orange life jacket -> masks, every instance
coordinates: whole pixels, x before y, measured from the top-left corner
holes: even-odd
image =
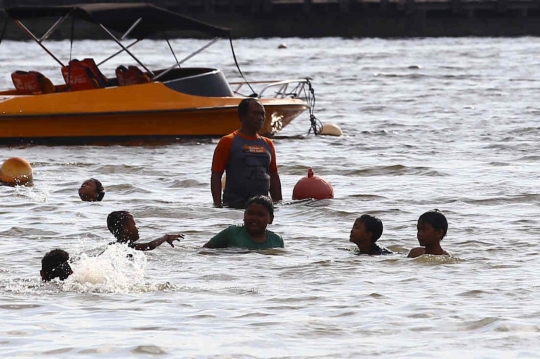
[[[147,83],[151,82],[150,78],[145,74],[137,67],[132,65],[128,66],[128,68],[122,65],[117,67],[115,72],[120,86],[132,85],[136,84]]]
[[[71,91],[76,91],[93,89],[101,87],[98,80],[92,71],[88,66],[79,61],[75,59],[70,61],[68,66],[63,66],[61,70],[64,79]]]
[[[90,58],[86,58],[79,62],[80,63],[90,69],[101,87],[106,87],[109,81],[107,77],[100,71],[95,62],[94,59]]]
[[[22,94],[26,94],[49,93],[55,92],[55,87],[49,79],[39,72],[35,71],[31,71],[27,72],[18,70],[11,74],[12,80],[18,93]]]

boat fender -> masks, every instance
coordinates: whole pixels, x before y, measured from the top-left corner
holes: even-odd
[[[302,178],[298,181],[293,189],[292,200],[299,200],[311,198],[320,200],[321,199],[330,199],[334,198],[334,191],[332,185],[328,182],[322,178],[314,174],[313,170],[310,168],[307,176]]]
[[[32,169],[31,165],[24,159],[19,157],[14,157],[8,159],[4,162],[0,168],[0,180],[2,184],[14,186],[17,185],[32,185],[33,176]]]
[[[328,124],[323,124],[323,125],[319,133],[319,135],[323,135],[338,136],[338,137],[343,135],[343,133],[339,126],[335,124],[331,123],[326,123]]]

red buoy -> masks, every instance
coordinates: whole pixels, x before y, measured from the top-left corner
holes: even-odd
[[[334,197],[334,193],[333,188],[330,183],[318,176],[314,174],[312,169],[310,168],[307,176],[300,179],[295,186],[293,190],[292,199],[294,200],[298,200],[311,198],[316,199],[330,199]]]

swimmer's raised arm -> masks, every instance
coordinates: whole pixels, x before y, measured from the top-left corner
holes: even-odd
[[[166,234],[161,237],[150,242],[146,243],[135,243],[134,247],[133,248],[137,250],[147,251],[148,250],[152,250],[156,248],[165,242],[169,243],[173,248],[174,246],[173,241],[180,241],[180,238],[184,239],[184,234]]]

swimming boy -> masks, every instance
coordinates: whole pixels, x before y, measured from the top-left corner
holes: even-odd
[[[266,229],[268,225],[272,223],[274,218],[274,210],[272,200],[267,196],[260,195],[250,198],[246,203],[246,207],[244,213],[244,226],[233,225],[217,234],[204,245],[205,248],[225,248],[230,247],[254,249],[284,248],[284,243],[282,237],[275,233]]]
[[[383,226],[382,222],[379,218],[366,214],[365,214],[355,220],[353,227],[350,233],[350,241],[356,244],[359,250],[359,254],[378,255],[393,254],[393,252],[384,247],[380,246],[375,242],[381,237],[383,230]]]
[[[179,241],[179,238],[184,238],[184,234],[166,234],[159,238],[147,243],[135,243],[139,238],[139,233],[133,215],[126,211],[114,211],[109,214],[107,218],[107,225],[109,230],[115,237],[117,241],[112,243],[127,243],[129,247],[142,251],[153,250],[165,242],[169,243],[173,248],[174,246],[173,241]]]
[[[102,200],[105,194],[105,190],[103,186],[99,180],[93,178],[87,179],[89,180],[84,181],[78,191],[80,197],[82,201],[86,201],[93,202]]]
[[[446,234],[448,227],[448,223],[446,218],[443,213],[436,209],[424,213],[419,217],[417,225],[417,238],[421,247],[412,248],[408,255],[409,258],[415,258],[424,254],[439,255],[450,255],[441,247],[440,243]]]
[[[41,277],[43,281],[49,281],[55,278],[59,278],[62,281],[69,277],[73,272],[69,263],[69,255],[66,251],[59,249],[55,249],[45,254],[45,255],[42,259],[42,268],[40,272]]]

